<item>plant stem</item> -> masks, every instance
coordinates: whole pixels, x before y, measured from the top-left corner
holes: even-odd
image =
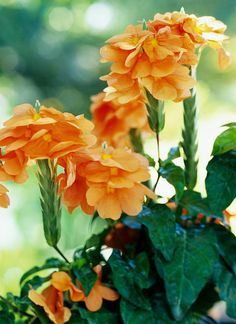
[[[57,251],[60,256],[69,264],[71,263],[69,261],[66,257],[58,247],[59,246],[54,246],[53,248]]]
[[[184,152],[185,176],[185,181],[187,189],[193,190],[195,186],[197,181],[197,169],[198,161],[197,157],[198,145],[197,141],[198,121],[198,109],[196,97],[196,88],[194,87],[191,92],[191,97],[185,99],[183,103],[184,109],[184,127],[182,131],[182,137],[183,139],[181,144]],[[192,77],[196,78],[196,70],[192,68],[191,73]]]

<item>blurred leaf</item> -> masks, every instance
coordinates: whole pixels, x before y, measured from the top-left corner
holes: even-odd
[[[90,324],[105,324],[112,323],[116,324],[120,323],[118,319],[118,318],[117,314],[113,312],[108,310],[103,307],[99,311],[95,312],[91,312],[83,308],[79,308],[80,313],[82,318],[86,320]]]
[[[180,151],[179,146],[175,146],[177,147],[173,147],[169,150],[168,155],[168,156],[167,160],[170,161],[174,160],[175,159],[180,157]]]
[[[41,286],[46,282],[50,280],[51,278],[51,276],[43,277],[36,276],[31,279],[25,282],[21,289],[21,293],[20,295],[21,297],[28,296],[28,293],[31,288],[36,289]]]
[[[149,166],[154,167],[155,167],[156,163],[156,162],[152,157],[147,154],[143,154],[147,159],[149,163]]]
[[[227,208],[236,197],[236,151],[230,151],[230,152],[220,155],[213,157],[208,164],[207,169],[208,173],[205,182],[209,205],[213,212],[217,213],[221,212]]]
[[[150,238],[155,248],[159,250],[164,256],[167,260],[171,260],[175,246],[175,215],[166,205],[162,205],[158,204],[150,208],[144,207],[142,211],[138,216],[138,220],[144,225],[148,228]]]
[[[174,186],[176,193],[176,200],[178,201],[181,197],[183,195],[185,184],[185,175],[184,171],[181,167],[177,166],[172,162],[169,162],[161,164],[161,167],[159,168],[159,172],[162,177],[167,180],[170,184]]]
[[[114,251],[108,261],[109,265],[111,266],[114,285],[122,297],[136,306],[149,311],[151,310],[151,305],[146,297],[143,292],[143,288],[149,288],[149,282],[146,278],[136,271],[125,262],[121,256],[118,251]]]
[[[236,149],[236,127],[234,126],[233,126],[226,130],[217,137],[214,143],[212,154],[213,155],[217,155],[225,153],[231,150]]]
[[[139,308],[135,306],[126,300],[122,298],[121,299],[120,306],[120,310],[123,321],[123,323],[128,324],[144,324],[142,323],[154,324],[156,323],[154,317],[154,315],[152,311]]]
[[[50,258],[49,260],[48,258],[42,266],[36,266],[32,268],[23,274],[20,280],[20,284],[22,284],[24,280],[28,278],[30,276],[38,272],[46,269],[50,269],[54,268],[59,269],[65,266],[65,262],[56,258]]]
[[[179,233],[176,240],[176,247],[172,261],[163,263],[164,278],[168,302],[171,308],[173,316],[177,320],[181,320],[196,300],[200,292],[206,284],[212,275],[217,257],[213,244],[214,240],[214,235],[209,231],[203,231],[196,235],[182,230],[182,233]]]

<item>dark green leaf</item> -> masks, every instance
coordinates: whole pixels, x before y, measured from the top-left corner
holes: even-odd
[[[38,272],[46,269],[50,269],[54,268],[59,269],[65,265],[65,262],[56,258],[49,258],[51,259],[47,259],[45,263],[41,266],[36,266],[32,268],[23,274],[20,280],[20,284],[22,284],[24,280],[28,278],[30,276]]]
[[[231,151],[225,154],[216,156],[208,163],[207,170],[208,171],[206,179],[206,190],[207,192],[209,205],[213,212],[217,213],[221,212],[227,208],[236,197],[236,151]]]
[[[189,190],[188,190],[184,192],[184,193],[179,204],[184,208],[186,208],[189,214],[195,216],[200,213],[206,216],[213,216],[218,218],[223,219],[223,215],[222,212],[220,212],[214,213],[209,207],[207,199],[202,198],[201,193]]]
[[[217,155],[225,153],[231,150],[236,149],[236,127],[234,126],[232,127],[231,127],[226,130],[217,137],[214,143],[212,154],[213,155]]]
[[[137,307],[132,304],[125,299],[121,298],[120,309],[122,318],[124,323],[127,324],[141,324],[145,323],[149,324],[153,324],[157,323],[155,321],[153,312],[149,310],[145,310]]]
[[[214,226],[217,237],[217,246],[219,253],[228,265],[233,271],[236,276],[236,239],[235,235],[223,226],[219,225],[216,225]]]
[[[183,194],[185,185],[185,176],[184,171],[181,167],[177,166],[172,162],[168,162],[168,163],[161,164],[161,166],[159,169],[160,175],[165,179],[172,185],[174,186],[176,193],[176,199],[179,200]]]
[[[178,145],[177,147],[173,147],[169,150],[168,155],[168,156],[167,160],[171,161],[175,159],[180,157],[180,150]]]
[[[31,279],[25,282],[21,289],[21,297],[27,296],[31,286],[32,286],[33,289],[37,289],[38,287],[42,286],[42,284],[50,280],[51,278],[51,276],[43,277],[36,276]]]
[[[80,314],[83,319],[88,320],[86,321],[90,324],[106,324],[111,323],[118,324],[118,318],[117,314],[108,310],[104,308],[103,308],[96,312],[91,312],[83,308],[79,308]]]
[[[151,208],[144,207],[142,211],[138,216],[138,220],[144,225],[148,228],[150,238],[152,242],[156,249],[160,250],[161,252],[167,260],[171,260],[175,246],[175,214],[165,205],[161,205],[159,204],[154,206],[150,209]]]
[[[167,298],[173,314],[176,320],[181,320],[197,298],[202,288],[206,285],[214,270],[214,266],[217,256],[213,243],[215,239],[214,234],[210,231],[203,231],[194,236],[193,233],[182,231],[183,232],[178,234],[176,242],[176,247],[172,261],[163,263],[164,278],[167,295]]]
[[[112,272],[112,276],[114,284],[119,293],[122,297],[136,306],[146,310],[150,310],[151,308],[150,304],[143,291],[143,288],[149,288],[150,284],[149,280],[141,274],[133,269],[129,264],[124,261],[118,251],[114,251],[108,261],[109,265],[111,266]]]
[[[155,167],[156,163],[156,162],[151,156],[147,154],[143,154],[147,159],[149,162],[149,166],[154,167]]]
[[[235,299],[236,293],[236,276],[228,270],[226,266],[221,262],[220,263],[220,260],[215,268],[215,277],[214,275],[215,282],[219,290],[219,294],[221,298],[221,299],[225,301],[227,306],[226,313],[231,317],[235,319],[236,319],[236,297]]]
[[[97,274],[91,269],[90,265],[86,264],[83,264],[80,268],[76,262],[73,266],[72,270],[74,274],[80,282],[84,290],[85,295],[88,296],[95,283],[97,279]]]

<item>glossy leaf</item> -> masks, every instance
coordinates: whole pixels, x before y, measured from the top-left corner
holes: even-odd
[[[115,313],[104,308],[103,308],[96,312],[91,312],[83,308],[79,308],[80,316],[81,314],[82,319],[86,320],[88,324],[104,324],[109,323],[118,324],[118,317]],[[76,322],[79,323],[81,322]]]
[[[236,151],[231,151],[225,154],[216,156],[208,163],[207,169],[208,173],[205,182],[209,205],[213,212],[219,213],[226,209],[236,197]]]
[[[171,260],[175,246],[175,227],[176,229],[175,220],[175,215],[166,205],[162,205],[158,204],[150,208],[144,207],[142,211],[138,216],[138,220],[144,225],[148,228],[149,235],[152,242],[156,249],[160,251],[167,260]]]
[[[95,283],[97,279],[97,274],[91,269],[90,265],[86,264],[84,264],[80,267],[79,267],[75,264],[72,269],[73,272],[76,277],[80,282],[83,288],[85,295],[88,296]]]
[[[234,126],[232,126],[219,135],[216,139],[214,143],[212,154],[213,155],[217,155],[222,154],[234,149],[235,151],[236,147],[236,127]]]
[[[152,311],[136,307],[125,299],[122,298],[120,304],[120,310],[123,323],[128,324],[142,324],[144,323],[153,324],[157,323],[155,321],[154,315]]]

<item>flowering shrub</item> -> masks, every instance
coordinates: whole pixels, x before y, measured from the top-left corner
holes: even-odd
[[[186,14],[182,11],[155,15],[154,19],[135,26],[130,25],[123,34],[111,38],[101,50],[101,62],[111,62],[110,73],[100,79],[107,81],[108,87],[101,93],[92,98],[91,110],[93,123],[85,118],[42,106],[36,101],[35,107],[25,104],[16,107],[12,117],[4,123],[0,131],[0,182],[11,181],[22,183],[27,180],[27,170],[32,161],[37,164],[37,177],[40,189],[44,233],[47,243],[59,253],[60,258],[49,258],[43,265],[34,267],[25,273],[20,280],[21,288],[19,297],[10,294],[0,299],[0,323],[144,323],[198,323],[217,300],[226,300],[228,316],[236,318],[236,260],[235,256],[236,238],[231,232],[228,221],[231,215],[225,210],[236,197],[236,122],[224,126],[228,128],[217,138],[213,146],[212,157],[208,164],[205,183],[207,196],[203,197],[199,192],[194,191],[197,179],[197,136],[196,69],[203,47],[208,46],[217,50],[221,69],[230,64],[230,55],[224,48],[226,25],[212,17],[198,17]],[[98,217],[106,219],[108,225],[98,234],[92,235],[83,248],[75,250],[73,260],[68,260],[58,246],[61,234],[61,208],[63,203],[70,212],[79,207],[93,220]],[[180,144],[170,150],[167,158],[160,157],[160,133],[165,126],[164,100],[183,101],[184,127]],[[175,188],[175,196],[164,201],[156,191],[157,183],[162,176]],[[156,137],[158,156],[154,159],[144,152],[143,137],[144,132]],[[0,206],[6,209],[9,205],[8,190],[0,183]],[[152,186],[149,170],[150,166],[156,170],[157,176]],[[176,165],[175,158],[182,158],[184,167]],[[47,276],[40,275],[42,270],[47,270]],[[111,254],[104,253],[110,247]]]

